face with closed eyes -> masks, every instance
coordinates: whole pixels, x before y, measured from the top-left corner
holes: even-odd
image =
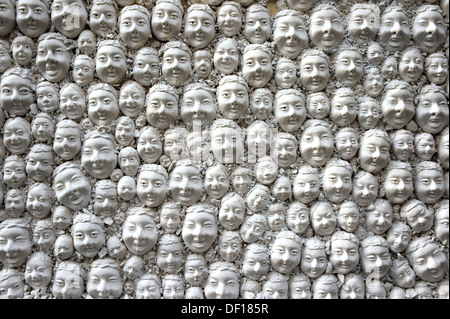
[[[89,295],[95,299],[118,299],[122,293],[123,285],[121,275],[119,269],[111,267],[95,267],[90,270],[86,286],[86,291]]]
[[[447,268],[448,270],[448,260],[443,252],[441,251],[439,246],[435,243],[428,242],[423,244],[423,246],[412,252],[408,258],[413,269],[418,277],[423,280],[431,282],[439,282],[443,277]]]
[[[318,206],[311,214],[311,223],[312,227],[316,234],[323,236],[331,235],[334,231],[337,223],[336,215],[334,211],[328,206]]]
[[[30,190],[27,195],[27,200],[26,207],[28,212],[36,218],[44,218],[48,216],[50,212],[52,203],[52,199],[42,186],[38,186]]]
[[[362,269],[367,276],[370,275],[379,276],[380,279],[385,276],[388,272],[392,264],[391,256],[388,248],[380,245],[371,245],[361,249],[360,257],[360,261]]]
[[[84,291],[84,282],[83,277],[79,275],[67,270],[63,269],[58,269],[56,272],[51,290],[56,299],[80,299]]]
[[[219,221],[222,226],[227,230],[234,230],[241,225],[244,219],[245,207],[241,201],[231,198],[222,203],[220,207],[219,214]]]
[[[145,254],[153,248],[156,244],[158,236],[156,225],[152,217],[148,215],[144,214],[138,215],[132,215],[128,216],[124,222],[123,229],[123,236],[122,234],[123,241],[129,252],[136,255],[141,256]]]

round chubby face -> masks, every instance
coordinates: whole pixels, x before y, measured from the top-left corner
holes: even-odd
[[[236,299],[239,295],[239,280],[237,275],[235,272],[228,270],[215,270],[210,272],[210,273],[205,284],[204,291],[206,299]]]
[[[117,14],[116,10],[112,4],[105,3],[101,4],[94,3],[90,11],[89,24],[90,28],[96,35],[100,36],[105,35],[116,27],[117,21]]]
[[[237,47],[233,41],[226,40],[217,45],[214,54],[214,64],[217,70],[222,73],[226,74],[230,74],[235,71],[239,64],[239,51]]]
[[[401,161],[407,161],[411,156],[414,151],[414,138],[412,135],[406,134],[396,134],[393,140],[392,149],[393,152],[397,159]]]
[[[96,223],[90,222],[78,222],[73,227],[73,232],[74,248],[82,255],[87,258],[91,258],[96,256],[100,250],[105,245],[106,241],[105,237],[105,233],[102,227]]]
[[[205,11],[201,10],[193,10],[188,13],[186,17],[184,30],[186,37],[187,42],[194,48],[199,49],[205,48],[214,39],[215,35],[215,23],[214,18],[210,14]]]
[[[434,93],[427,93],[419,95],[419,102],[417,106],[415,116],[415,120],[419,126],[424,131],[431,134],[436,134],[440,132],[445,126],[449,119],[449,106],[448,101],[444,94],[440,93],[432,92]]]
[[[129,48],[134,49],[139,49],[144,45],[151,35],[150,22],[148,15],[138,10],[129,10],[122,13],[120,17],[119,32],[122,40]]]
[[[330,255],[329,259],[335,271],[340,274],[347,274],[355,269],[359,262],[359,256],[358,245],[352,241],[341,239],[336,239],[331,242]]]
[[[237,200],[231,198],[223,202],[220,207],[219,214],[219,221],[222,226],[227,230],[234,230],[239,227],[242,223],[244,219],[245,207],[243,203]]]
[[[180,110],[180,114],[183,121],[186,125],[191,126],[208,126],[215,119],[216,115],[215,100],[213,95],[209,91],[201,89],[195,90],[190,90],[184,93],[181,103]]]
[[[50,176],[53,170],[54,156],[52,152],[37,152],[31,151],[28,155],[28,160],[26,166],[26,170],[28,175],[34,180],[40,182]]]
[[[224,35],[228,37],[232,37],[239,33],[241,29],[243,20],[242,15],[236,6],[228,4],[224,4],[218,9],[217,20],[217,24],[220,30]]]
[[[364,299],[365,295],[365,285],[363,280],[357,277],[352,277],[354,278],[347,279],[342,286],[340,292],[340,299]]]
[[[291,59],[295,59],[298,57],[302,50],[306,48],[308,43],[308,37],[305,24],[303,20],[299,16],[287,15],[282,17],[278,17],[275,23],[275,27],[273,32],[273,36],[274,42],[276,46],[277,51],[284,56]]]
[[[86,287],[86,291],[92,298],[97,299],[117,299],[122,295],[123,285],[121,275],[119,269],[111,267],[105,267],[101,268],[97,267],[91,269],[89,273],[87,282]]]
[[[300,153],[303,159],[309,164],[314,167],[319,167],[325,164],[331,157],[333,153],[334,149],[334,140],[333,136],[331,132],[328,128],[321,126],[307,127],[303,132],[300,143]]]
[[[344,50],[338,54],[335,61],[335,75],[338,81],[342,83],[344,86],[351,87],[355,86],[359,81],[362,77],[364,73],[363,66],[363,58],[361,54],[352,50]]]
[[[162,153],[162,142],[160,137],[155,133],[151,130],[145,130],[139,137],[137,141],[137,150],[142,160],[147,163],[154,163],[158,160]]]
[[[304,99],[299,96],[292,94],[286,94],[279,97],[275,100],[275,105],[274,114],[277,121],[280,126],[284,131],[288,132],[292,132],[298,130],[303,123],[306,118],[306,111]]]
[[[100,79],[100,80],[109,84],[116,84],[122,82],[123,79],[127,70],[126,59],[125,52],[121,48],[111,45],[106,45],[99,48],[96,55],[95,62],[97,75]]]
[[[109,177],[112,172],[116,167],[117,163],[117,155],[115,152],[113,143],[109,139],[103,138],[86,139],[81,152],[81,164],[91,176],[101,179]]]
[[[86,109],[86,102],[83,96],[77,90],[70,86],[68,86],[60,90],[60,109],[62,113],[72,120],[76,120],[80,119],[83,115]]]
[[[289,199],[291,197],[292,191],[292,187],[290,179],[285,176],[280,176],[272,183],[271,188],[271,194],[277,199],[281,201],[285,201]]]
[[[323,191],[328,200],[335,203],[340,203],[348,197],[352,190],[352,172],[347,169],[343,167],[335,166],[331,166],[326,168],[324,172],[322,181],[323,187]]]
[[[119,102],[119,109],[124,115],[134,119],[140,114],[144,107],[145,98],[141,91],[135,85],[129,84],[122,87],[120,91]]]
[[[369,8],[359,8],[351,12],[348,27],[348,32],[351,38],[358,43],[363,44],[368,42],[369,40],[374,39],[377,34],[379,26],[378,18],[374,12]]]
[[[156,5],[152,10],[151,25],[151,29],[153,34],[158,40],[163,41],[168,41],[181,31],[182,25],[182,20],[183,16],[182,13],[178,7],[171,3],[164,2]]]
[[[325,206],[318,206],[311,215],[311,225],[316,234],[322,236],[326,236],[330,235],[334,232],[337,222],[336,215],[334,211]]]
[[[222,198],[228,190],[230,185],[229,179],[225,173],[218,167],[211,167],[206,170],[205,176],[204,187],[206,192],[209,196],[213,198],[218,199]]]
[[[69,38],[76,38],[85,28],[88,18],[88,14],[84,2],[81,0],[57,0],[52,2],[51,9],[51,21],[58,31],[64,35]],[[68,21],[68,16],[69,14],[72,20]],[[77,23],[71,23],[71,21],[77,21]]]
[[[53,187],[55,192],[56,197],[61,204],[73,210],[79,210],[85,207],[89,204],[91,191],[91,186],[89,181],[87,177],[82,173],[80,169],[73,168],[69,168],[62,171],[54,177],[53,183]]]
[[[423,52],[430,53],[435,51],[439,46],[445,42],[446,35],[446,30],[444,20],[442,14],[436,11],[431,10],[427,10],[419,13],[415,16],[412,29],[412,34],[415,42]]]
[[[62,80],[67,74],[69,70],[71,57],[67,47],[62,40],[54,39],[46,39],[38,42],[37,51],[36,61],[36,65],[41,73],[47,81],[54,82],[58,82]]]
[[[14,29],[16,20],[15,8],[12,2],[8,1],[2,1],[0,7],[0,36],[4,36],[10,34],[13,29]]]
[[[378,173],[387,166],[390,160],[390,143],[386,140],[380,137],[375,136],[371,136],[364,139],[363,140],[360,147],[359,154],[361,166],[365,171],[372,173]]]
[[[370,275],[377,276],[377,278],[381,278],[385,276],[388,272],[392,265],[392,261],[390,253],[388,248],[383,246],[377,245],[372,245],[362,249],[360,255],[360,263],[363,271],[366,276]]]
[[[172,172],[170,176],[169,183],[169,187],[171,194],[172,198],[183,205],[192,205],[198,201],[203,193],[203,180],[200,174],[199,170],[194,167],[188,166],[181,166],[175,168]]]
[[[51,290],[56,299],[80,299],[82,295],[85,290],[83,278],[79,275],[63,269],[61,269],[56,271]]]
[[[142,53],[137,53],[133,63],[133,70],[132,68],[133,79],[138,82],[142,85],[146,87],[151,85],[153,80],[159,78],[160,74],[160,61],[158,56],[153,54],[147,54],[140,52]]]
[[[327,85],[330,77],[328,61],[323,57],[316,55],[317,56],[310,55],[303,58],[300,63],[300,80],[303,85],[308,91],[313,92],[318,92],[323,90]]]
[[[176,119],[178,115],[178,102],[177,98],[173,95],[162,91],[153,91],[147,99],[147,119],[151,125],[157,128],[164,129],[168,128],[170,123],[173,123]]]
[[[409,26],[408,19],[406,15],[403,11],[393,11],[386,13],[382,16],[379,31],[379,40],[384,47],[389,51],[399,51],[403,49],[409,41],[411,37],[411,32]]]
[[[272,247],[271,252],[270,258],[272,267],[278,272],[283,274],[287,274],[291,272],[294,268],[300,264],[301,256],[301,248],[300,244],[290,239],[284,238],[277,238],[274,242]]]
[[[382,102],[382,109],[383,117],[387,124],[388,124],[395,129],[399,129],[404,127],[414,116],[416,112],[413,100],[413,94],[408,90],[399,88],[397,89],[392,89],[387,91]]]
[[[144,214],[139,215],[131,215],[127,217],[124,223],[123,230],[123,236],[122,234],[123,241],[129,252],[136,255],[141,256],[145,254],[155,246],[157,241],[158,235],[156,225],[152,217]]]
[[[11,227],[0,230],[0,262],[6,267],[10,268],[14,268],[22,266],[30,255],[31,254],[32,244],[29,232],[25,229],[18,227]]]
[[[266,12],[260,11],[254,12],[248,11],[245,17],[245,23],[243,33],[247,39],[250,43],[261,44],[265,42],[270,37],[271,31],[271,20],[270,15]]]
[[[440,57],[432,57],[428,58],[428,65],[425,69],[425,73],[429,82],[434,83],[432,84],[440,85],[444,84],[445,80],[448,78],[449,72],[448,60],[446,58]]]
[[[272,60],[271,56],[267,53],[261,50],[254,50],[244,53],[242,61],[242,72],[244,77],[250,86],[256,88],[260,88],[265,86],[270,80],[273,74],[272,64]]]
[[[42,34],[48,29],[50,22],[50,16],[49,11],[47,6],[44,2],[40,1],[24,0],[19,0],[16,5],[16,19],[17,25],[22,33],[29,37],[36,38]]]
[[[411,262],[411,265],[416,274],[420,279],[431,282],[439,282],[443,277],[448,267],[448,260],[437,244],[433,243],[428,243],[421,247],[416,250],[417,251],[412,252],[408,258]]]
[[[439,200],[443,195],[445,191],[445,186],[443,173],[435,169],[425,169],[416,174],[415,178],[414,187],[415,194],[418,199],[426,204],[433,204]]]
[[[399,68],[399,73],[401,78],[405,81],[412,83],[416,82],[422,74],[424,69],[424,58],[418,50],[409,50],[404,53],[401,57],[398,68]]]
[[[237,129],[228,127],[221,127],[211,132],[211,149],[215,157],[220,163],[224,164],[235,163],[242,155],[244,150],[244,146],[242,137],[240,133]]]
[[[185,82],[189,77],[192,70],[191,59],[189,53],[181,49],[175,48],[169,48],[164,54],[162,60],[162,74],[164,79],[171,85],[177,86]]]
[[[23,119],[19,117],[8,122],[4,125],[3,132],[3,141],[4,145],[11,154],[18,155],[25,153],[28,147],[31,143],[31,135],[29,129],[29,123],[28,128],[24,127],[24,122],[20,120]]]
[[[183,222],[182,237],[187,247],[194,252],[199,253],[203,253],[209,249],[217,237],[217,226],[214,215],[208,212],[202,211],[195,211],[197,212],[188,213],[185,218]]]
[[[344,26],[338,13],[334,10],[330,10],[324,9],[313,13],[311,16],[311,23],[309,29],[309,35],[312,43],[320,49],[326,52],[329,52],[336,48],[339,43],[343,40],[344,36]]]
[[[219,86],[217,94],[218,104],[220,111],[224,117],[228,119],[235,120],[240,118],[244,115],[248,108],[249,104],[249,97],[247,88],[243,85],[239,83],[235,82],[228,82],[230,83],[225,83]]]
[[[327,257],[326,253],[324,249],[312,249],[304,245],[301,257],[300,268],[302,272],[311,278],[316,278],[325,272],[327,265]]]
[[[10,75],[3,78],[0,84],[0,102],[2,105],[3,109],[12,115],[23,116],[29,111],[30,105],[34,103],[34,98],[32,86],[32,83],[30,79],[23,78],[13,74]]]

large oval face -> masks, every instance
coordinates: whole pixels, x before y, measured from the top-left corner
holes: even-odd
[[[363,140],[359,152],[361,167],[365,170],[371,173],[378,173],[387,166],[390,160],[390,143],[386,140],[382,138],[374,136],[372,136]]]
[[[243,85],[239,83],[235,82],[227,82],[229,83],[224,83],[218,87],[217,97],[218,101],[218,104],[220,111],[226,119],[236,120],[239,119],[247,111],[249,104],[249,97],[247,88]]]
[[[70,66],[70,62],[71,58],[67,47],[62,41],[55,39],[47,39],[39,41],[37,48],[36,65],[41,73],[47,81],[54,82],[58,82],[62,80],[67,74]]]
[[[51,290],[56,299],[80,299],[84,291],[84,282],[83,278],[79,275],[66,270],[61,269],[61,270],[56,271],[53,283]]]
[[[396,11],[392,11],[383,15],[381,19],[381,24],[379,30],[379,39],[382,45],[389,51],[399,51],[405,48],[411,37],[411,32],[409,27],[408,18],[404,12]]]
[[[362,44],[366,43],[370,40],[374,39],[377,34],[379,26],[379,17],[369,8],[359,8],[351,12],[348,27],[348,32],[350,36],[356,42]]]
[[[123,228],[123,236],[122,234],[123,241],[129,252],[136,255],[141,256],[148,252],[150,250],[154,248],[157,242],[158,234],[155,222],[151,217],[147,215],[142,214],[140,215],[131,215],[127,217],[124,223]]]
[[[158,40],[163,41],[168,41],[181,31],[182,25],[182,20],[183,16],[181,12],[178,7],[173,4],[165,2],[158,4],[152,9],[151,28],[153,34]]]
[[[283,274],[287,274],[291,272],[300,262],[301,256],[301,246],[296,242],[290,239],[284,238],[277,238],[272,247],[270,258],[272,266],[275,270]]]
[[[335,271],[340,274],[347,274],[355,269],[359,262],[359,248],[357,244],[351,241],[342,239],[337,239],[332,241],[330,251],[330,261],[332,264]]]
[[[159,158],[162,155],[163,149],[161,138],[156,133],[151,130],[145,130],[140,136],[137,141],[137,150],[142,160],[147,163],[155,163]]]
[[[313,13],[311,16],[311,23],[309,27],[309,35],[312,43],[322,50],[326,52],[330,52],[337,47],[338,44],[343,40],[344,36],[344,27],[342,23],[341,19],[339,15],[336,11],[324,9]]]
[[[151,33],[149,16],[144,13],[137,10],[129,10],[122,13],[120,19],[119,32],[122,40],[129,48],[134,49],[138,49],[142,47],[150,37]]]
[[[444,19],[441,13],[431,10],[427,10],[417,14],[414,20],[412,30],[412,34],[415,42],[419,47],[423,51],[427,53],[431,53],[435,51],[440,45],[444,43],[445,39],[445,28]]]
[[[0,98],[0,102],[2,105],[3,109],[7,111],[11,115],[23,116],[30,110],[30,105],[34,103],[32,84],[29,79],[23,78],[13,74],[4,77],[0,85],[0,89],[1,93]]]
[[[34,38],[38,37],[42,34],[48,29],[50,22],[50,18],[49,11],[47,5],[40,1],[25,0],[21,0],[17,2],[17,6],[16,13],[17,11],[16,21],[19,28],[21,32],[27,36]]]
[[[448,101],[445,96],[441,93],[428,93],[420,95],[419,100],[415,114],[415,119],[418,125],[426,132],[432,134],[436,134],[440,132],[445,126],[449,119],[449,110]]]
[[[186,125],[194,127],[203,127],[207,126],[212,123],[212,122],[216,116],[216,110],[215,101],[214,97],[211,92],[201,89],[197,89],[195,90],[190,90],[184,93],[181,103],[180,110],[180,114],[183,121]]]
[[[444,254],[440,251],[439,246],[433,243],[426,243],[423,247],[419,248],[415,251],[410,254],[409,259],[412,263],[412,266],[416,274],[420,279],[431,282],[438,282],[444,277],[445,271],[448,267],[448,260]]]
[[[183,223],[182,233],[182,237],[187,247],[191,250],[196,253],[203,253],[209,249],[215,240],[217,236],[217,226],[215,218],[212,213],[199,210],[191,213],[187,214]]]
[[[117,14],[116,10],[113,5],[107,3],[101,4],[95,3],[90,10],[90,14],[89,23],[90,28],[96,35],[100,36],[105,35],[116,27],[117,21]]]
[[[86,288],[87,293],[94,299],[117,299],[121,296],[123,287],[122,279],[119,270],[112,267],[104,267],[102,268],[98,267],[96,268],[92,268],[89,273]]]
[[[215,35],[215,23],[214,19],[210,14],[205,11],[201,10],[194,10],[189,12],[186,18],[185,26],[184,30],[186,37],[187,42],[194,48],[199,49],[205,48],[214,39]]]

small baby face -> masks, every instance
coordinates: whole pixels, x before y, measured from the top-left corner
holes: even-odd
[[[117,187],[117,191],[120,198],[127,201],[133,199],[136,194],[136,183],[134,179],[130,176],[123,176],[119,181]]]

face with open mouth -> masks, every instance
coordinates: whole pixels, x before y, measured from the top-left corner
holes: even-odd
[[[217,70],[225,74],[230,74],[234,72],[238,66],[239,62],[239,52],[237,44],[234,40],[228,38],[221,42],[216,46],[214,54],[214,64]]]
[[[431,7],[420,11],[415,17],[412,28],[412,34],[415,42],[419,47],[423,51],[427,53],[431,53],[435,51],[439,46],[445,42],[445,25],[443,16],[440,11],[441,10],[436,10],[436,7]]]
[[[224,34],[224,35],[228,37],[232,37],[239,33],[240,29],[241,30],[243,18],[242,17],[242,12],[238,6],[232,3],[226,3],[221,6],[218,10],[217,20],[217,24],[219,28]]]
[[[335,8],[328,6],[323,7],[315,10],[311,15],[311,21],[309,29],[309,35],[312,43],[325,52],[329,52],[336,48],[339,43],[344,39],[344,26],[340,14]]]
[[[399,51],[403,49],[409,41],[411,37],[411,32],[409,26],[408,19],[405,13],[402,9],[394,9],[392,10],[387,10],[386,13],[382,15],[379,31],[379,39],[383,46],[389,51]]]
[[[51,190],[44,184],[40,184],[38,183],[33,185],[33,188],[28,192],[26,205],[27,209],[34,217],[39,218],[44,218],[48,216],[50,212],[52,203],[51,202],[51,197],[48,195],[51,194]]]
[[[163,41],[167,41],[173,37],[181,31],[183,14],[177,6],[169,2],[163,2],[165,1],[159,3],[152,9],[151,28],[153,34],[158,40]]]
[[[70,62],[71,58],[66,45],[61,35],[54,37],[48,37],[41,39],[38,43],[37,48],[36,65],[41,73],[47,81],[54,82],[60,82],[67,74],[71,64]]]
[[[402,55],[399,62],[399,72],[400,76],[403,80],[408,82],[413,83],[419,79],[423,72],[424,68],[424,58],[421,53],[418,49],[413,48],[405,51]]]
[[[11,73],[3,77],[0,84],[0,88],[2,93],[0,97],[0,102],[4,110],[5,110],[11,115],[23,116],[30,110],[30,105],[34,103],[33,91],[31,82],[24,72],[20,76],[16,73]]]

